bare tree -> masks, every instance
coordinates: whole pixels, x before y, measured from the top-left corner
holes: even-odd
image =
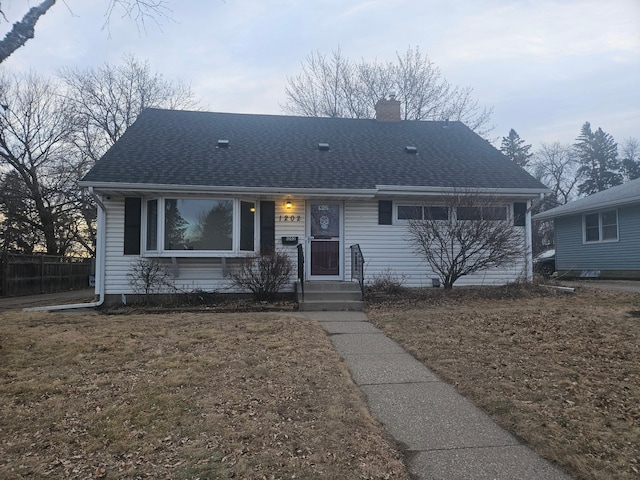
[[[160,74],[152,72],[147,61],[140,61],[128,53],[120,65],[105,64],[97,68],[77,69],[67,68],[61,70],[60,75],[66,85],[67,99],[73,110],[76,123],[81,127],[75,137],[76,146],[88,161],[87,168],[100,158],[122,135],[145,108],[197,108],[198,104],[189,85],[179,81],[166,79]]]
[[[409,215],[408,236],[417,254],[424,259],[439,278],[445,289],[451,289],[459,278],[476,272],[509,266],[524,258],[523,232],[520,227],[515,227],[506,206],[491,196],[484,196],[479,192],[465,192],[443,197],[436,206],[426,205],[420,207]]]
[[[66,164],[72,148],[70,142],[75,126],[67,100],[60,94],[56,84],[32,74],[0,76],[0,162],[2,166],[2,184],[6,186],[2,196],[2,202],[5,208],[5,216],[13,214],[12,218],[6,217],[6,221],[22,226],[26,230],[37,230],[41,236],[42,246],[48,254],[65,254],[73,242],[84,242],[80,233],[74,227],[74,207],[64,194],[72,187],[74,180]],[[20,239],[14,239],[15,243],[21,243]]]
[[[37,5],[30,8],[25,14],[21,20],[14,23],[11,29],[0,43],[0,64],[4,61],[13,53],[21,47],[30,39],[34,38],[36,25],[40,18],[44,15],[56,4],[56,0],[44,0]],[[107,0],[106,19],[103,28],[108,28],[110,18],[116,9],[122,9],[123,15],[132,19],[141,28],[145,28],[147,21],[153,21],[157,23],[159,18],[167,16],[168,9],[166,0]],[[0,15],[7,21],[2,8],[2,2],[0,2]]]
[[[571,145],[558,142],[552,143],[542,143],[540,149],[534,154],[530,169],[535,177],[550,188],[553,192],[550,198],[550,203],[546,209],[568,203],[576,193],[576,187],[581,177],[578,175],[579,161]]]
[[[632,137],[625,139],[621,146],[622,170],[626,181],[640,178],[640,143],[637,138]]]
[[[472,88],[451,85],[442,75],[441,71],[417,48],[409,48],[403,55],[397,53],[395,62],[362,61],[357,63],[345,58],[339,48],[329,56],[318,52],[310,54],[303,65],[301,73],[289,79],[285,91],[287,102],[282,106],[286,112],[297,115],[357,118],[374,118],[376,103],[393,91],[402,103],[405,120],[461,120],[479,133],[484,134],[491,130],[489,123],[492,110],[488,108],[481,108],[478,101],[472,97]]]

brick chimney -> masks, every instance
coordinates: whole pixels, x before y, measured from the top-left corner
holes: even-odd
[[[395,99],[395,92],[391,92],[388,99],[383,98],[379,100],[376,105],[376,118],[378,121],[389,122],[397,122],[401,121],[401,102]]]

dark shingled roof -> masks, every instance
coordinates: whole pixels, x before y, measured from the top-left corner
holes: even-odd
[[[543,185],[504,156],[490,144],[460,122],[418,121],[384,122],[368,119],[354,119],[217,113],[147,109],[82,180],[84,186],[108,183],[176,185],[185,186],[228,186],[273,188],[374,189],[376,185],[524,189],[545,190]],[[218,140],[229,140],[228,148],[218,146]],[[329,150],[321,151],[318,143],[329,143]],[[417,147],[417,153],[407,153],[406,146]]]

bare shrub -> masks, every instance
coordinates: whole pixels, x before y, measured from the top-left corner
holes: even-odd
[[[167,293],[171,294],[176,292],[175,283],[173,277],[167,270],[164,264],[155,258],[151,259],[141,258],[132,264],[128,274],[129,282],[134,292],[138,295],[142,295],[145,301],[149,301],[149,295]]]
[[[404,286],[407,278],[405,274],[399,274],[395,272],[389,267],[381,272],[372,276],[372,281],[367,286],[370,291],[391,294],[397,294],[405,292],[407,290]]]
[[[525,257],[523,234],[509,217],[506,206],[497,198],[474,191],[466,191],[442,197],[436,204],[416,207],[409,220],[408,235],[414,249],[427,262],[443,284],[445,289],[451,289],[455,281],[462,277],[476,272],[513,265]]]
[[[288,255],[283,252],[271,252],[267,254],[261,254],[254,256],[244,258],[238,267],[230,271],[229,276],[233,285],[249,291],[254,295],[255,300],[260,301],[273,301],[283,286],[290,282],[290,278],[293,271],[293,265]]]

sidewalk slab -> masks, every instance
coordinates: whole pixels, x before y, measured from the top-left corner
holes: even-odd
[[[338,334],[344,334],[351,333],[355,334],[364,333],[374,333],[381,334],[383,332],[369,322],[355,321],[345,322],[331,321],[329,322],[322,322],[322,326],[325,330],[325,331],[331,335]]]
[[[426,382],[441,381],[438,377],[412,356],[407,353],[393,353],[384,355],[376,354],[364,354],[356,355],[348,354],[343,357],[345,363],[351,371],[354,381],[359,385],[369,385]]]
[[[365,314],[361,312],[305,312],[305,317],[318,321],[329,335],[335,349],[351,372],[352,378],[364,393],[370,410],[395,440],[405,447],[406,463],[412,477],[418,480],[470,480],[570,480],[570,476],[543,459],[508,432],[497,425],[489,416],[460,394],[378,329],[369,323]]]
[[[331,340],[337,352],[342,356],[357,354],[368,354],[375,353],[380,354],[407,353],[398,344],[390,339],[382,333],[378,334],[348,334],[332,335]]]
[[[430,382],[428,383],[381,385],[366,385],[361,387],[366,396],[373,415],[380,420],[391,435],[410,450],[433,450],[515,445],[519,444],[517,439],[497,425],[483,412],[448,385],[442,382]]]
[[[322,322],[330,322],[334,321],[347,322],[367,322],[368,319],[365,313],[360,311],[305,311],[304,313],[308,318]]]
[[[557,480],[570,480],[570,477],[548,462],[542,459],[526,446],[520,445],[485,448],[442,450],[426,451],[410,453],[409,470],[412,475],[420,479],[441,480]]]

